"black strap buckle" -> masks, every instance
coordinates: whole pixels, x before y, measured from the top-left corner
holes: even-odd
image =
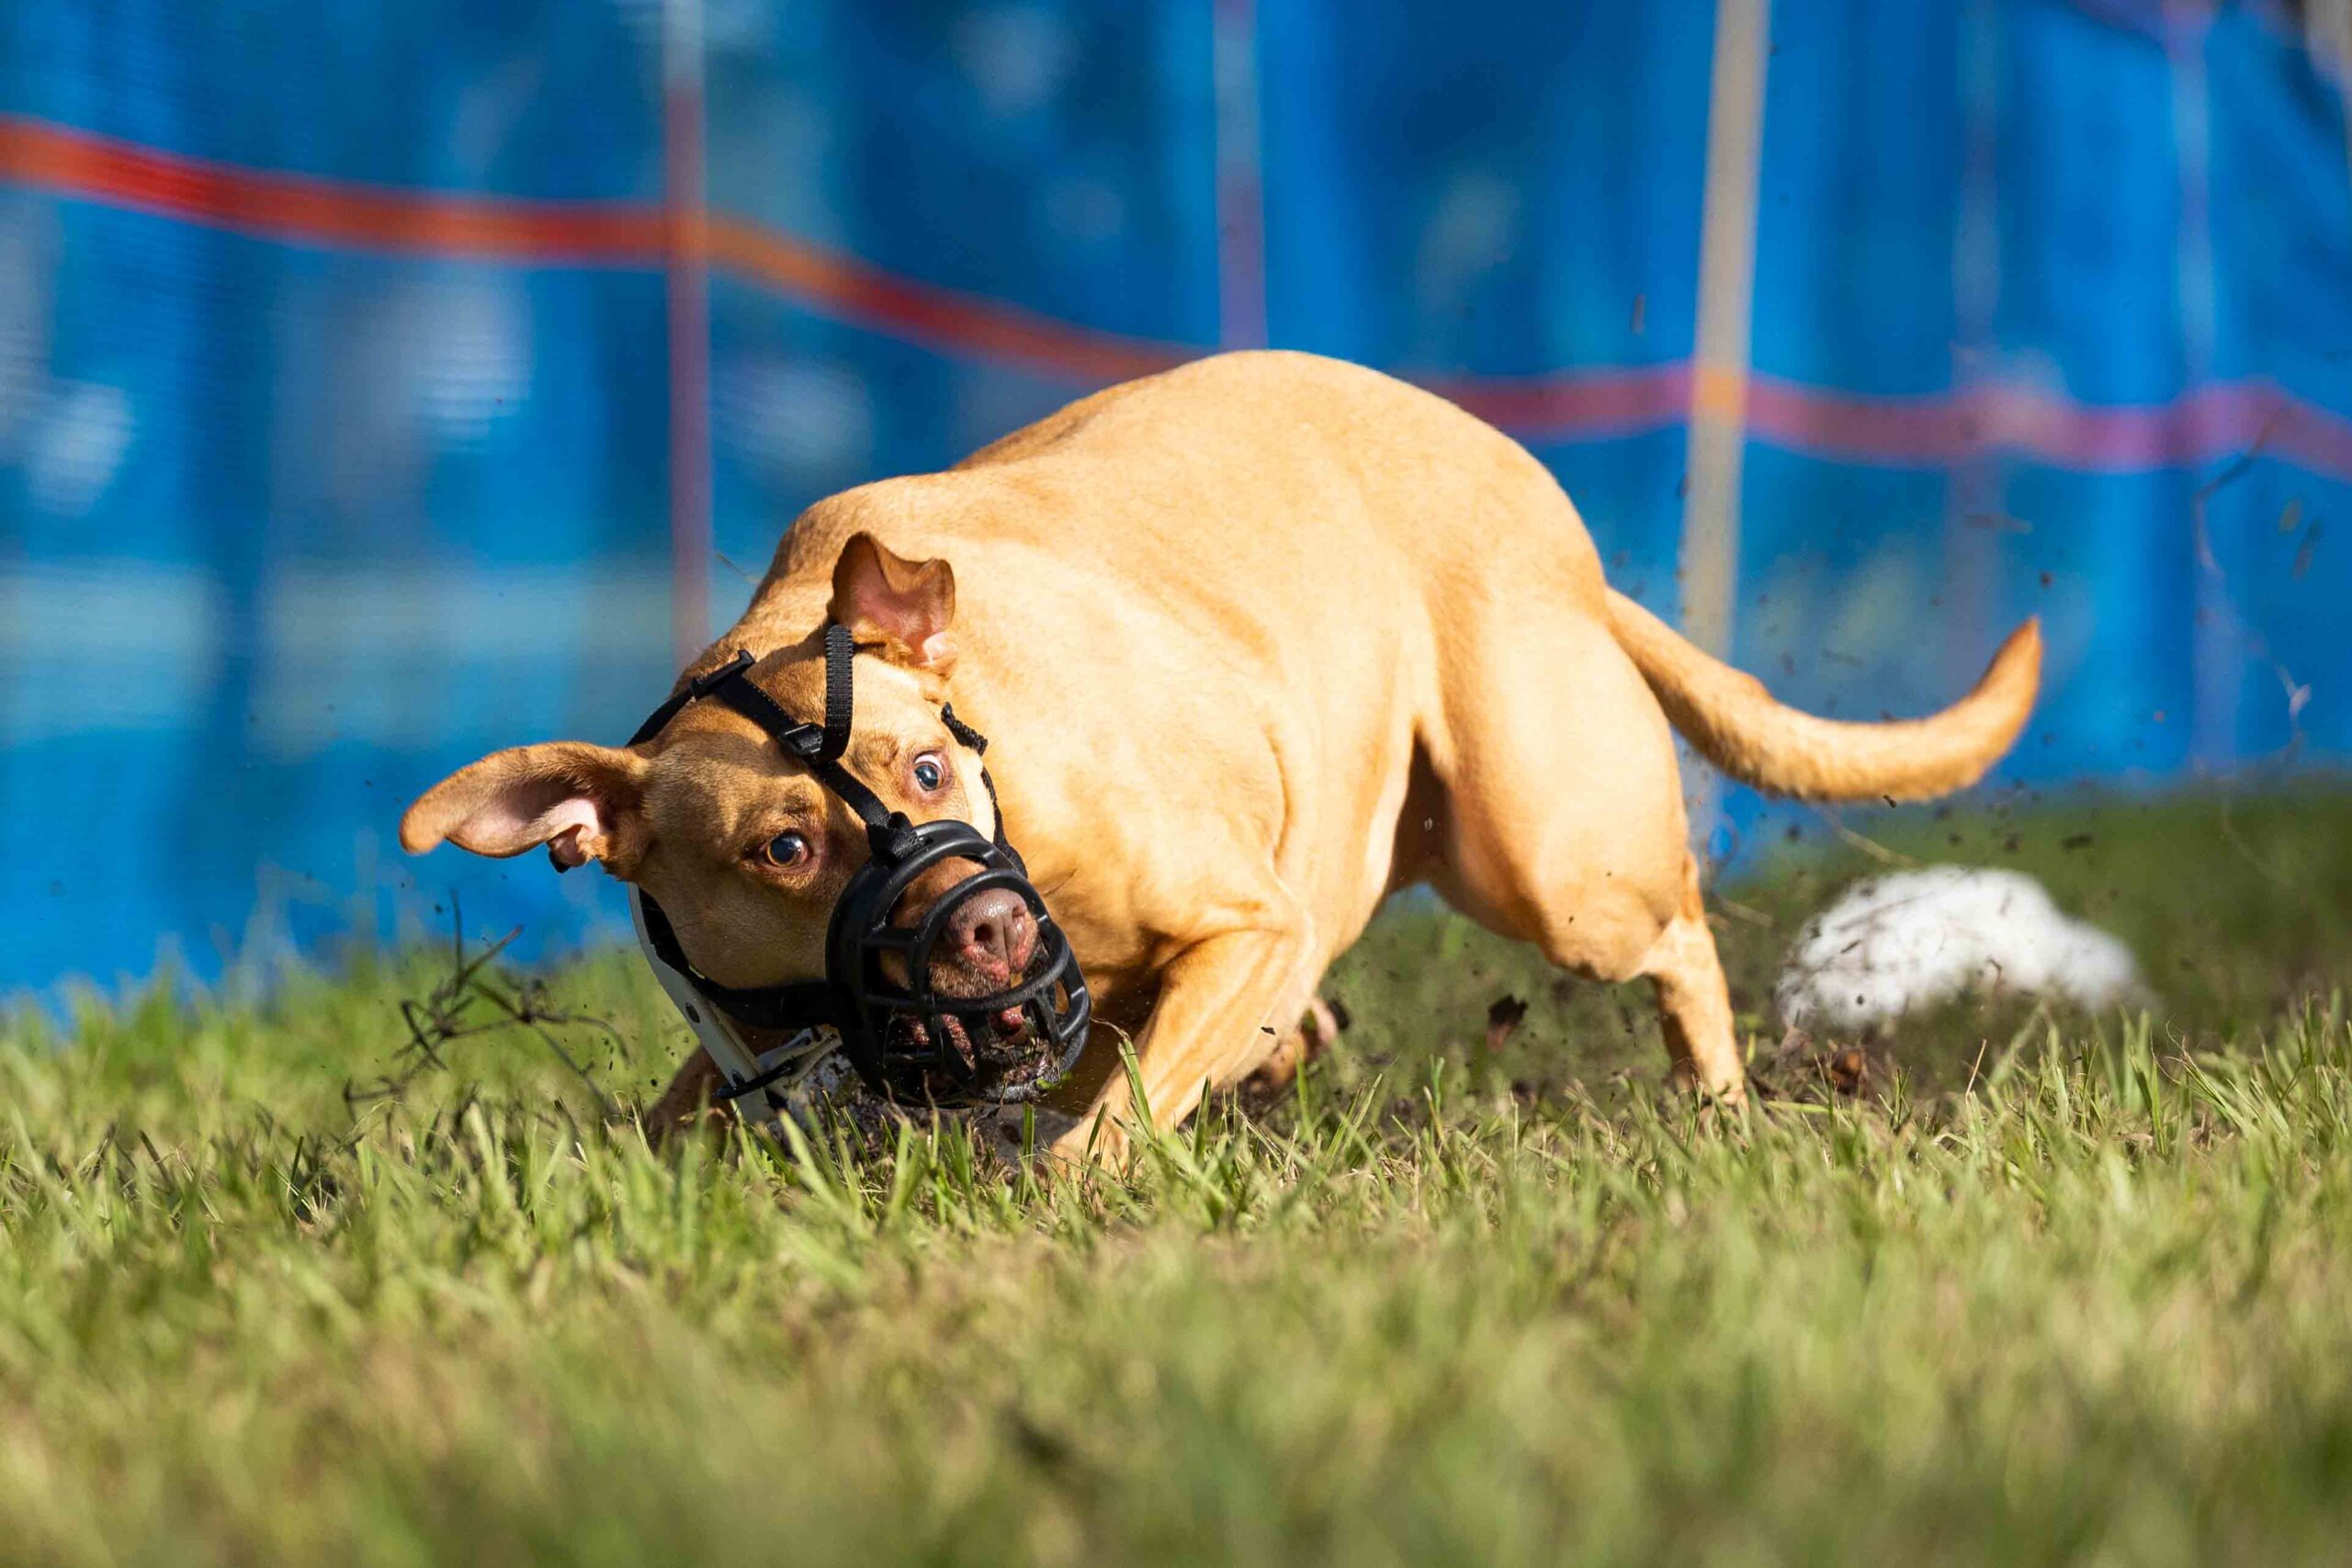
[[[749,650],[739,649],[734,657],[728,664],[691,679],[688,683],[688,689],[696,699],[708,696],[713,691],[741,675],[752,668],[755,661]]]
[[[826,732],[821,725],[804,722],[774,737],[777,743],[801,760],[812,761],[820,759],[826,746]]]
[[[716,1100],[730,1103],[763,1089],[800,1069],[807,1062],[808,1050],[816,1043],[817,1034],[813,1029],[804,1029],[772,1055],[773,1063],[749,1078],[728,1081],[718,1092]]]
[[[893,811],[880,820],[867,820],[867,832],[870,850],[876,858],[894,863],[910,858],[922,845],[910,820],[904,813]]]

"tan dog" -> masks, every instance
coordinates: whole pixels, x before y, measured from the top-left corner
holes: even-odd
[[[752,650],[756,682],[797,715],[821,712],[820,624],[838,617],[861,642],[852,771],[916,820],[951,813],[992,827],[977,761],[941,725],[942,700],[986,734],[1006,818],[1097,994],[1098,1016],[1133,1031],[1150,1120],[1165,1128],[1277,1054],[1330,965],[1394,889],[1426,881],[1468,915],[1587,977],[1653,980],[1676,1067],[1713,1097],[1741,1100],[1745,1068],[1690,849],[1670,725],[1726,773],[1766,790],[1811,799],[1924,798],[1972,784],[2011,745],[2035,698],[2041,646],[2032,622],[2012,634],[1973,694],[1931,718],[1866,726],[1795,713],[1611,589],[1575,509],[1543,466],[1504,435],[1434,396],[1360,367],[1293,353],[1216,356],[1093,395],[937,474],[879,481],[817,502],[792,525],[749,610],[684,675]],[[494,753],[435,786],[406,813],[401,842],[507,856],[546,843],[560,865],[593,860],[659,897],[698,970],[732,987],[816,977],[833,897],[867,852],[854,818],[744,720],[700,703],[639,750],[558,741]],[[1118,1151],[1129,1089],[1099,1036],[1062,1104],[1093,1111],[1058,1147]],[[1025,960],[1022,934],[993,931],[950,960],[978,990]],[[709,1080],[699,1061],[665,1099],[665,1113],[691,1106]]]

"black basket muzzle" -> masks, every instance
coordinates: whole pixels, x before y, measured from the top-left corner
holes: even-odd
[[[871,853],[840,894],[829,922],[824,978],[763,987],[720,987],[693,971],[660,905],[639,890],[649,940],[661,961],[682,973],[705,1002],[741,1024],[766,1031],[831,1032],[871,1091],[900,1104],[944,1107],[1024,1102],[1052,1089],[1072,1068],[1087,1040],[1091,1001],[1075,956],[1006,836],[1001,808],[994,840],[959,818],[917,824],[886,808],[838,760],[849,738],[852,645],[845,628],[827,626],[827,717],[823,727],[797,723],[744,677],[752,662],[748,653],[683,689],[641,726],[633,745],[651,737],[689,701],[710,696],[752,719],[865,822]],[[1024,976],[989,995],[957,996],[939,990],[933,964],[965,904],[997,889],[1012,893],[1026,907],[1035,932]],[[919,911],[902,908],[919,878],[948,860],[978,867]],[[946,710],[942,714],[956,738],[977,751],[987,742]],[[766,1087],[756,1078],[729,1085],[729,1099]],[[994,805],[994,784],[983,766],[982,780]]]
[[[852,878],[837,903],[828,930],[826,982],[838,997],[837,1031],[853,1063],[876,1093],[908,1103],[1019,1102],[1048,1089],[1071,1069],[1086,1041],[1091,1002],[1070,948],[1013,852],[961,820],[945,819],[908,827],[904,854],[874,856]],[[938,990],[933,960],[965,905],[997,889],[1015,895],[1027,908],[1035,934],[1025,977],[985,996],[956,996]],[[950,860],[976,863],[979,871],[951,886],[910,922],[901,922],[900,908],[918,877]]]

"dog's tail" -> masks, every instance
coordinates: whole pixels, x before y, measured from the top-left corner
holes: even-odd
[[[2026,621],[2004,643],[1974,689],[1956,704],[1924,718],[1880,723],[1839,722],[1807,715],[1776,702],[1758,681],[1708,656],[1637,604],[1612,590],[1608,594],[1611,629],[1660,702],[1672,724],[1697,750],[1726,773],[1758,788],[1803,799],[1927,798],[1973,784],[2013,743],[2029,716],[2037,693],[2042,648],[2038,618]]]

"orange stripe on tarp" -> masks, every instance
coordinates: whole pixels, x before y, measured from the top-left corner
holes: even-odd
[[[0,114],[0,180],[275,241],[491,261],[661,269],[664,252],[664,214],[653,204],[537,201],[428,193],[225,165]],[[1750,438],[1835,461],[1926,467],[1947,463],[1973,449],[1995,448],[2098,473],[2193,465],[2252,450],[2352,483],[2352,420],[2259,380],[2211,384],[2165,404],[2094,406],[2011,386],[1910,398],[1852,394],[1758,376],[1746,390]],[[906,278],[736,218],[711,214],[707,231],[712,265],[821,312],[934,349],[954,349],[1101,384],[1159,371],[1209,350],[1095,330]],[[1595,368],[1530,377],[1412,378],[1486,420],[1537,441],[1609,438],[1666,429],[1687,420],[1695,389],[1691,366],[1679,362],[1651,367]]]
[[[290,174],[255,171],[165,152],[17,117],[0,116],[0,177],[77,197],[269,239],[391,251],[558,263],[657,265],[663,235],[659,209],[640,204],[528,201],[417,192]]]
[[[933,349],[950,347],[1067,373],[1079,378],[1108,382],[1155,373],[1210,351],[1202,348],[1131,337],[1080,327],[1003,303],[976,298],[883,272],[744,220],[713,213],[708,225],[709,255],[715,266],[849,320],[880,328]]]
[[[60,194],[276,241],[481,260],[660,269],[664,260],[666,214],[650,203],[552,202],[447,195],[243,168],[154,150],[18,117],[0,116],[0,177]],[[1087,380],[1112,381],[1168,368],[1205,350],[1091,331],[1012,306],[910,280],[738,219],[713,213],[707,228],[712,265],[855,322],[930,346],[981,354]]]
[[[1493,424],[1527,434],[1532,438],[1591,439],[1642,434],[1682,423],[1691,405],[1694,378],[1689,362],[1672,362],[1650,367],[1602,367],[1521,378],[1410,376],[1407,378]]]
[[[2241,454],[2272,457],[2332,479],[2352,483],[2352,421],[2287,393],[2267,378],[2210,382],[2161,404],[2087,405],[2019,384],[1989,383],[1957,393],[1903,398],[1846,394],[1758,376],[1748,387],[1748,435],[1789,450],[1832,461],[1919,467],[1942,466],[1982,452],[2010,453],[2085,473],[2123,474],[2193,466]]]

